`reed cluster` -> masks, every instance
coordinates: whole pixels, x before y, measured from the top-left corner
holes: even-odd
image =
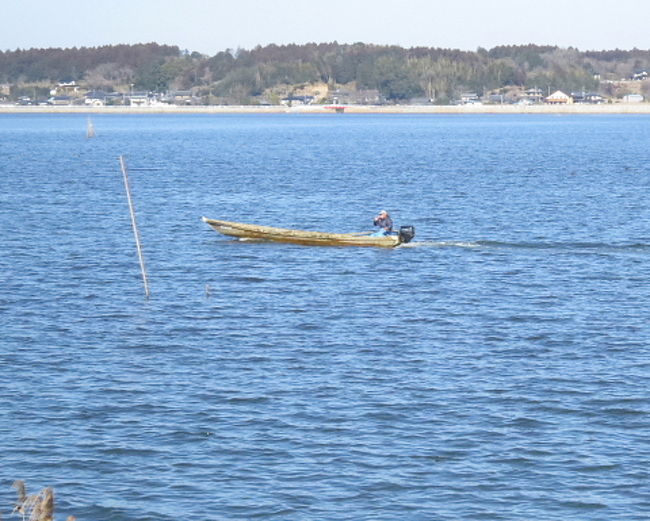
[[[18,496],[17,501],[11,514],[16,514],[21,515],[23,521],[54,521],[54,491],[52,487],[47,487],[35,494],[28,494],[25,482],[22,480],[17,480],[13,483],[12,487],[16,489]],[[67,521],[75,521],[74,516],[69,516]]]

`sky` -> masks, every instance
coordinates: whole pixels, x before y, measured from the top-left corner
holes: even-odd
[[[611,0],[552,0],[528,2],[524,0],[327,0],[323,2],[291,0],[112,0],[108,2],[83,2],[67,0],[6,0],[0,8],[0,50],[59,47],[63,48],[158,42],[209,55],[228,49],[251,49],[258,45],[321,42],[389,44],[410,47],[420,46],[473,50],[503,45],[541,44],[577,48],[581,50],[650,49],[650,0],[628,0],[618,3]]]

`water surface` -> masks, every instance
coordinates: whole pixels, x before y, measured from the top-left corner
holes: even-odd
[[[0,346],[0,512],[10,519],[13,479],[24,478],[32,489],[55,487],[58,516],[101,521],[203,519],[226,520],[643,520],[650,508],[649,340],[650,213],[648,209],[650,116],[369,116],[355,115],[95,116],[96,139],[85,139],[85,115],[1,115],[0,124],[1,337]],[[374,213],[386,207],[398,223],[416,226],[416,242],[398,249],[317,248],[236,242],[220,236],[199,220],[203,216],[278,226],[347,232],[369,229]],[[153,295],[145,300],[117,156],[126,156]]]

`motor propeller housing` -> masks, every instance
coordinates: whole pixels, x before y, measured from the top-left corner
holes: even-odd
[[[415,234],[415,227],[410,225],[405,226],[401,226],[399,230],[399,236],[402,243],[408,243],[414,238]]]

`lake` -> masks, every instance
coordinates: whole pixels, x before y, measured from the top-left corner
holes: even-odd
[[[105,521],[252,520],[646,520],[650,509],[650,320],[650,253],[649,166],[650,116],[459,115],[93,115],[96,138],[86,139],[86,115],[0,115],[1,338],[0,345],[0,514],[11,520],[14,479],[24,479],[32,493],[47,485],[55,488],[57,518]],[[200,217],[336,232],[371,230],[373,215],[385,207],[398,225],[415,225],[414,243],[396,249],[307,247],[235,241],[213,232]],[[152,296],[145,299],[118,156],[126,158]]]

